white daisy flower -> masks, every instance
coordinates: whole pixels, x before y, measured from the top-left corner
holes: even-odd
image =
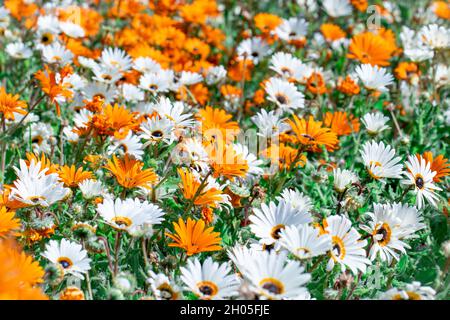
[[[217,66],[214,66],[209,68],[206,72],[205,80],[208,85],[211,85],[216,84],[220,82],[224,79],[226,78],[227,72],[225,68],[221,65]]]
[[[335,190],[341,193],[345,191],[345,189],[349,187],[349,185],[358,181],[358,177],[355,173],[351,171],[346,169],[342,170],[339,168],[335,169],[333,169],[334,185]]]
[[[141,124],[140,128],[142,131],[139,138],[146,140],[144,147],[148,146],[150,144],[154,145],[160,142],[167,144],[171,144],[175,139],[174,132],[174,126],[172,122],[166,118],[159,119],[156,117],[147,119],[147,121]]]
[[[200,139],[196,138],[188,138],[183,140],[181,144],[177,145],[176,152],[178,152],[173,155],[176,157],[177,163],[181,163],[189,167],[191,167],[201,172],[206,172],[209,167],[209,157],[207,152]]]
[[[25,141],[30,141],[32,145],[33,152],[37,154],[42,153],[42,152],[48,154],[51,152],[51,146],[50,141],[53,136],[53,130],[50,124],[41,122],[40,122],[30,124],[29,130],[25,130],[23,137]]]
[[[21,42],[13,42],[15,43],[10,43],[6,46],[5,50],[12,58],[17,59],[27,59],[32,56],[32,50],[27,46]]]
[[[247,162],[248,168],[246,175],[246,178],[249,179],[254,178],[263,174],[264,170],[260,167],[263,163],[263,161],[258,159],[256,155],[250,152],[247,146],[244,145],[239,143],[235,143],[232,148],[236,151],[236,155],[241,155],[243,159]]]
[[[308,23],[305,19],[295,18],[297,17],[292,17],[288,19],[283,19],[283,21],[275,30],[275,34],[281,39],[287,42],[294,41],[303,41],[307,35],[308,27]]]
[[[94,65],[92,71],[94,74],[93,80],[104,83],[110,85],[112,85],[122,78],[122,74],[120,70],[117,68],[113,66],[104,65],[100,65],[96,64],[98,65]]]
[[[162,68],[160,64],[154,60],[148,57],[137,57],[133,62],[132,68],[144,74],[149,73],[156,73],[161,72]]]
[[[385,124],[389,121],[389,118],[385,116],[380,112],[375,112],[371,113],[368,113],[363,116],[361,120],[370,135],[376,135],[385,130],[389,128],[389,126]]]
[[[160,97],[159,102],[150,104],[151,111],[156,111],[161,118],[166,118],[171,121],[172,121],[175,128],[179,128],[192,127],[195,121],[193,118],[192,114],[184,113],[186,108],[185,104],[180,101],[176,101],[172,103],[169,98],[165,97]]]
[[[45,250],[41,255],[46,258],[53,263],[61,266],[65,274],[70,274],[80,279],[84,279],[84,274],[90,270],[90,265],[91,259],[88,257],[86,249],[85,251],[80,244],[64,239],[59,242],[55,240],[51,240],[46,246]]]
[[[347,16],[351,14],[353,9],[352,5],[351,5],[349,0],[324,0],[322,4],[324,8],[328,15],[335,18],[340,17]]]
[[[120,88],[120,93],[124,100],[128,102],[132,102],[136,103],[136,102],[144,100],[144,92],[134,85],[126,83],[124,83]]]
[[[60,31],[60,23],[57,17],[56,17],[52,15],[39,15],[37,21],[37,28],[38,32],[50,32],[54,34],[58,34]]]
[[[28,206],[37,206],[48,207],[57,202],[63,199],[70,193],[69,189],[63,187],[63,183],[59,181],[59,177],[56,173],[46,174],[48,170],[47,168],[42,168],[41,162],[30,161],[30,165],[28,167],[24,160],[20,160],[20,167],[14,167],[17,177],[13,188],[11,188],[10,198],[14,199]]]
[[[105,83],[101,82],[92,82],[82,89],[82,93],[85,98],[86,99],[92,101],[95,97],[99,97],[103,99],[106,105],[107,104],[112,103],[117,94],[117,90],[115,86],[113,85],[109,85]]]
[[[258,37],[254,37],[247,39],[243,40],[237,47],[237,53],[238,57],[242,60],[246,59],[252,61],[254,65],[258,64],[260,60],[264,58],[269,52],[269,47],[267,43],[262,39]]]
[[[420,282],[415,281],[410,284],[406,284],[405,289],[394,288],[390,289],[381,295],[379,299],[382,300],[435,300],[436,291],[432,288],[428,286],[422,286]]]
[[[367,244],[367,240],[362,240],[360,235],[355,228],[353,228],[350,220],[344,216],[330,216],[324,222],[324,229],[331,237],[332,245],[332,249],[330,252],[330,258],[327,265],[327,270],[329,271],[333,269],[336,263],[338,263],[341,269],[350,269],[355,274],[357,274],[358,270],[364,273],[370,262],[366,257],[366,252],[364,248]]]
[[[100,64],[106,67],[120,72],[124,72],[130,69],[132,64],[132,60],[130,56],[124,51],[118,48],[105,48],[102,52],[101,56],[99,60]]]
[[[47,63],[54,64],[52,63],[58,64],[62,66],[71,63],[73,58],[74,57],[72,52],[66,49],[66,47],[62,45],[58,42],[54,42],[53,44],[43,47],[42,52],[42,56],[43,60]]]
[[[432,25],[423,26],[420,30],[418,34],[419,39],[421,40],[424,45],[434,50],[439,50],[448,48],[450,45],[450,29],[440,26],[436,24],[430,24]]]
[[[278,201],[283,201],[288,204],[295,209],[300,212],[307,213],[310,211],[313,205],[311,199],[306,195],[299,191],[295,189],[284,189],[281,194],[281,195],[276,197],[277,202]]]
[[[377,143],[374,140],[366,142],[363,146],[363,150],[360,151],[363,161],[370,175],[375,179],[383,181],[384,178],[393,178],[397,179],[401,178],[402,172],[402,165],[398,163],[401,161],[401,157],[395,157],[395,151],[390,145],[386,145],[385,146],[383,142]]]
[[[110,145],[107,150],[108,154],[112,154],[117,152],[121,155],[127,154],[136,159],[141,160],[144,153],[144,145],[140,141],[140,137],[132,133],[130,130],[125,138],[120,140],[115,138]]]
[[[388,73],[387,69],[377,66],[373,66],[369,64],[364,64],[357,67],[355,71],[357,75],[368,90],[371,90],[383,92],[387,92],[389,90],[385,87],[392,84],[394,79],[392,74]]]
[[[97,211],[104,220],[115,229],[128,232],[128,233],[133,234],[138,229],[146,224],[150,224],[152,225],[161,223],[165,219],[162,217],[164,213],[159,207],[146,201],[141,202],[138,198],[121,200],[119,197],[115,201],[110,198],[105,198],[103,202],[97,205]]]
[[[62,32],[68,36],[74,38],[81,38],[85,36],[85,32],[83,28],[83,27],[78,24],[77,24],[67,21],[61,22],[60,20],[59,25],[59,26]]]
[[[424,205],[424,198],[431,204],[435,207],[437,207],[437,201],[439,201],[439,196],[434,192],[442,190],[441,188],[435,185],[433,181],[433,177],[438,173],[430,170],[431,164],[421,157],[419,160],[417,156],[413,156],[409,155],[406,164],[407,171],[404,172],[406,179],[402,180],[402,184],[413,186],[416,194],[416,204],[420,210]]]
[[[298,82],[304,81],[307,66],[301,62],[299,58],[293,57],[290,53],[278,52],[271,56],[270,63],[270,68],[286,80],[292,79]]]
[[[101,182],[96,180],[90,179],[86,179],[81,182],[78,185],[82,194],[85,199],[89,200],[102,195],[105,191],[105,190]]]
[[[294,84],[284,80],[272,77],[265,84],[265,90],[268,95],[268,100],[276,103],[279,108],[283,111],[291,113],[293,112],[293,110],[304,108],[304,95],[298,91]]]
[[[311,279],[311,275],[304,272],[304,269],[298,261],[288,260],[286,251],[278,253],[274,251],[255,251],[248,255],[248,251],[240,251],[241,257],[235,257],[231,252],[231,258],[233,261],[244,260],[244,262],[239,262],[236,264],[243,276],[249,283],[252,290],[259,295],[259,299],[264,299],[279,300],[293,298],[307,293],[306,283]]]
[[[150,286],[157,300],[178,300],[182,298],[182,294],[181,289],[166,276],[162,273],[157,274],[152,271],[148,271],[150,276],[147,280],[147,282]]]
[[[325,254],[331,249],[331,238],[328,234],[320,235],[319,229],[306,225],[301,225],[299,226],[286,226],[280,233],[280,244],[297,258],[302,260]]]
[[[253,208],[253,214],[248,218],[252,223],[250,225],[250,229],[257,237],[261,239],[261,242],[267,245],[275,244],[275,249],[279,248],[280,231],[290,225],[296,226],[308,223],[312,221],[312,218],[310,214],[303,211],[300,211],[284,201],[280,201],[278,205],[271,201],[269,205],[263,204],[261,205],[261,209]]]
[[[285,123],[284,119],[280,119],[279,115],[274,112],[276,111],[271,111],[267,112],[265,109],[261,109],[258,113],[251,118],[251,119],[258,129],[257,135],[266,138],[277,136],[281,133],[289,129],[289,124]]]
[[[180,267],[181,275],[181,279],[186,285],[186,289],[194,293],[199,299],[206,300],[219,300],[239,295],[238,294],[239,280],[235,274],[230,274],[231,270],[230,266],[226,263],[219,264],[219,263],[213,261],[211,257],[209,257],[201,264],[197,258],[192,259],[188,259],[186,267]]]
[[[169,89],[172,80],[167,72],[160,72],[158,73],[147,73],[141,76],[139,82],[139,87],[145,91],[149,91],[151,93],[155,95],[156,93],[165,92],[169,91]]]

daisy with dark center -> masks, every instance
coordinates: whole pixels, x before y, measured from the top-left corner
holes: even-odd
[[[278,205],[273,202],[271,202],[267,205],[263,203],[261,209],[255,208],[253,210],[254,214],[249,217],[249,219],[252,223],[250,226],[250,230],[259,238],[261,243],[268,245],[274,244],[276,249],[280,248],[279,240],[281,236],[281,231],[287,226],[297,226],[308,223],[312,221],[311,215],[304,211],[300,211],[284,201],[280,201]]]
[[[408,185],[413,188],[413,189],[416,194],[416,204],[420,210],[424,205],[424,198],[431,204],[435,207],[437,207],[437,202],[440,200],[436,192],[442,190],[441,188],[435,185],[433,179],[436,174],[436,171],[431,171],[431,163],[426,161],[423,157],[419,160],[416,156],[408,156],[408,160],[406,164],[407,171],[403,173],[406,179],[402,180],[402,184]]]
[[[365,225],[360,227],[371,235],[373,242],[372,246],[370,247],[369,256],[372,261],[376,259],[379,256],[381,260],[386,261],[389,265],[393,258],[398,261],[399,259],[399,253],[406,253],[406,249],[410,248],[408,244],[402,241],[403,237],[407,234],[404,233],[404,225],[402,229],[401,219],[402,217],[398,215],[399,211],[395,210],[397,207],[393,207],[389,204],[384,205],[373,203],[374,212],[367,212],[366,214],[370,217],[370,221]],[[406,228],[414,228],[414,226],[410,225]]]
[[[117,230],[121,231],[125,231],[133,235],[145,224],[150,225],[160,224],[165,219],[163,218],[164,212],[159,207],[146,201],[141,202],[138,198],[121,200],[120,197],[114,200],[110,198],[106,198],[103,202],[97,205],[97,211],[102,218],[110,225]]]
[[[307,259],[317,256],[326,254],[331,248],[331,239],[329,235],[320,235],[319,230],[310,226],[305,224],[306,225],[292,226],[288,226],[283,229],[280,234],[280,244],[300,260]]]
[[[181,279],[186,285],[186,289],[194,293],[200,300],[219,300],[232,297],[238,294],[237,290],[239,286],[239,278],[234,274],[230,274],[231,270],[230,266],[226,263],[219,264],[219,263],[213,261],[211,257],[209,257],[201,264],[197,258],[189,259],[186,267],[181,267]]]
[[[265,84],[265,90],[268,95],[268,99],[276,104],[281,112],[287,112],[292,113],[294,110],[304,108],[304,95],[300,92],[297,89],[293,84],[285,80],[278,79],[273,77],[268,80]]]
[[[392,288],[380,295],[380,300],[435,300],[436,291],[432,288],[428,286],[422,286],[420,282],[414,281],[411,283],[406,285],[403,289],[397,288]]]
[[[70,274],[81,279],[84,279],[84,274],[88,272],[91,269],[90,264],[91,260],[88,256],[86,250],[84,250],[80,244],[64,239],[59,242],[53,239],[48,243],[42,256],[48,259],[49,261],[58,265],[64,270],[64,274]]]
[[[292,119],[287,120],[287,123],[291,126],[292,130],[295,134],[296,142],[303,145],[308,149],[312,149],[312,151],[317,151],[322,145],[332,150],[336,145],[338,143],[338,139],[336,133],[325,127],[322,127],[322,121],[315,121],[311,115],[308,120],[299,118],[294,114]]]
[[[373,140],[374,141],[366,142],[363,146],[363,148],[360,152],[364,163],[371,177],[375,179],[383,182],[385,178],[393,178],[397,179],[401,178],[402,172],[402,165],[398,162],[402,161],[400,157],[395,157],[395,150],[390,146],[383,143],[384,142],[377,143]]]
[[[161,273],[156,274],[154,271],[149,271],[150,276],[147,280],[147,282],[150,286],[157,300],[178,300],[182,298],[182,293],[180,288],[172,281],[165,274]]]
[[[298,296],[307,292],[306,283],[311,279],[311,275],[305,272],[303,268],[298,261],[288,260],[286,252],[277,253],[273,250],[269,252],[265,251],[257,251],[249,254],[249,251],[242,251],[243,256],[240,258],[231,253],[231,258],[234,262],[237,261],[237,265],[243,277],[249,284],[252,291],[259,296],[260,299],[279,300],[293,298]],[[241,263],[244,258],[245,263]]]
[[[356,229],[352,227],[351,221],[347,218],[343,216],[332,216],[324,220],[323,227],[324,232],[330,235],[331,239],[331,249],[329,252],[330,258],[327,265],[327,271],[331,271],[337,263],[340,269],[350,269],[355,275],[360,271],[364,273],[370,262],[366,257],[366,252],[363,248],[367,245],[367,240],[361,240],[361,236]]]

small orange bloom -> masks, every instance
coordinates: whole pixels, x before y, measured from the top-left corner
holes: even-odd
[[[337,85],[336,89],[341,92],[349,96],[359,94],[360,90],[360,88],[356,81],[355,81],[349,76],[348,76],[344,79],[340,78]]]
[[[450,173],[450,164],[446,158],[445,159],[443,155],[438,155],[437,157],[433,157],[433,154],[428,151],[423,153],[423,155],[418,154],[416,155],[420,162],[421,157],[423,157],[427,162],[431,164],[431,168],[430,166],[431,171],[437,172],[433,179],[434,182],[441,182],[443,177],[448,176]]]
[[[346,112],[338,111],[333,113],[329,112],[326,113],[324,121],[324,125],[331,128],[332,131],[334,132],[339,136],[352,134],[350,133],[354,132],[359,132],[360,127],[359,118],[354,118],[353,114],[348,116]]]
[[[212,148],[208,148],[209,154],[211,161],[211,166],[215,177],[223,176],[229,179],[233,179],[235,177],[244,177],[249,169],[248,164],[246,160],[241,155],[237,154],[231,145],[226,145],[222,142],[218,142],[216,146]]]
[[[235,137],[239,134],[240,129],[238,123],[235,121],[230,121],[233,115],[227,114],[224,110],[217,108],[213,108],[208,105],[205,109],[201,109],[197,115],[197,119],[202,122],[202,133],[204,137],[208,142],[219,141],[224,141],[229,142],[233,141]]]
[[[297,143],[307,146],[314,151],[318,151],[320,146],[325,145],[327,149],[331,150],[337,145],[339,141],[335,132],[331,131],[331,129],[326,127],[322,127],[322,121],[315,121],[311,115],[308,120],[303,119],[299,119],[296,115],[293,115],[293,120],[289,119],[287,122],[291,127],[296,136]]]
[[[195,178],[191,171],[184,169],[179,168],[177,171],[180,176],[181,180],[181,184],[179,186],[185,199],[190,200],[194,200],[194,205],[216,207],[216,203],[222,200],[223,198],[221,190],[213,188],[205,188],[205,186],[199,191],[200,185],[201,187],[201,182]]]
[[[80,167],[76,169],[75,165],[69,166],[65,165],[65,166],[59,168],[59,172],[58,173],[61,180],[62,181],[63,181],[65,186],[70,187],[77,187],[79,183],[87,179],[93,179],[94,176],[93,176],[92,172],[88,171],[84,171],[82,167]]]
[[[394,71],[396,78],[402,80],[406,80],[410,82],[412,82],[416,79],[417,80],[420,75],[420,71],[417,64],[412,62],[400,62]]]
[[[357,10],[361,12],[365,12],[368,6],[368,1],[366,0],[350,0],[351,3]]]
[[[153,169],[149,168],[147,169],[143,169],[144,163],[141,162],[135,159],[132,159],[126,154],[122,161],[115,156],[114,155],[112,160],[108,160],[107,166],[103,167],[108,170],[115,176],[118,183],[125,188],[129,189],[137,187],[143,187],[156,182],[158,178],[156,174]]]
[[[433,11],[437,17],[441,18],[442,19],[450,20],[450,3],[447,2],[449,1],[434,1],[432,4]]]
[[[392,56],[393,52],[395,48],[379,35],[375,35],[374,33],[370,32],[365,32],[354,36],[351,41],[349,47],[349,52],[347,58],[359,60],[361,63],[382,66],[389,66],[389,60]]]
[[[291,168],[295,168],[302,167],[307,163],[307,157],[303,154],[299,154],[299,150],[295,148],[289,146],[283,143],[277,144],[279,145],[273,144],[268,148],[262,151],[262,155],[270,160],[272,165],[277,165],[280,170],[286,170]]]
[[[56,99],[62,97],[68,99],[72,98],[73,94],[69,89],[63,82],[64,78],[73,73],[70,67],[64,67],[60,72],[60,78],[58,82],[56,79],[56,74],[46,65],[44,65],[45,71],[40,70],[35,73],[35,78],[40,82],[42,90],[50,99],[51,102],[55,104],[58,116],[60,116],[61,112],[59,104]]]
[[[10,211],[4,206],[0,206],[0,239],[11,235],[17,230],[20,228],[20,220],[17,218],[15,218],[15,213],[14,211]]]
[[[60,300],[84,300],[85,298],[83,291],[81,291],[78,287],[74,286],[70,286],[70,287],[65,288],[63,292],[60,294],[59,299]]]
[[[0,114],[6,119],[11,120],[15,120],[14,113],[18,113],[23,115],[28,114],[26,110],[27,106],[26,102],[19,100],[19,95],[14,95],[6,93],[6,90],[2,87],[0,87]]]
[[[122,139],[125,138],[130,130],[136,128],[135,114],[126,109],[125,106],[120,106],[116,104],[113,106],[109,104],[101,110],[103,111],[99,114],[95,114],[92,118],[92,125],[95,129],[98,135],[106,135],[113,136],[118,139]]]
[[[174,222],[175,234],[166,233],[166,235],[176,242],[168,244],[171,247],[178,247],[184,249],[189,257],[190,256],[202,252],[217,251],[223,249],[220,245],[221,240],[219,232],[213,232],[213,227],[205,227],[205,222],[202,220],[195,221],[189,217],[186,224],[180,217],[178,223]]]
[[[314,94],[323,94],[328,92],[325,82],[322,75],[319,73],[313,72],[309,78],[308,77],[307,82],[306,84],[309,91]]]
[[[326,23],[321,25],[320,30],[326,40],[332,42],[346,37],[346,33],[337,25],[330,23]]]

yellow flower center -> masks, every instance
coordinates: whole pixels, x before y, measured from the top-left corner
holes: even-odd
[[[377,226],[372,234],[373,236],[378,235],[382,235],[382,237],[381,239],[377,241],[380,246],[386,246],[390,241],[392,232],[390,227],[387,223],[383,223],[380,228],[377,229]]]
[[[345,257],[346,252],[344,243],[342,239],[337,236],[333,236],[332,239],[332,245],[331,255],[334,261],[341,260]]]
[[[118,226],[122,228],[123,227],[130,227],[132,224],[132,220],[126,217],[122,216],[117,216],[113,218],[112,217],[112,222],[113,222]]]

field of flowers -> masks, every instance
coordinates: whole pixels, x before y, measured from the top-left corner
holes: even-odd
[[[50,0],[1,0],[0,13],[0,299],[111,300],[243,299],[346,300],[361,299],[408,300],[449,299],[450,244],[448,212],[450,208],[450,162],[447,158],[450,135],[450,5],[448,1],[314,0]]]

